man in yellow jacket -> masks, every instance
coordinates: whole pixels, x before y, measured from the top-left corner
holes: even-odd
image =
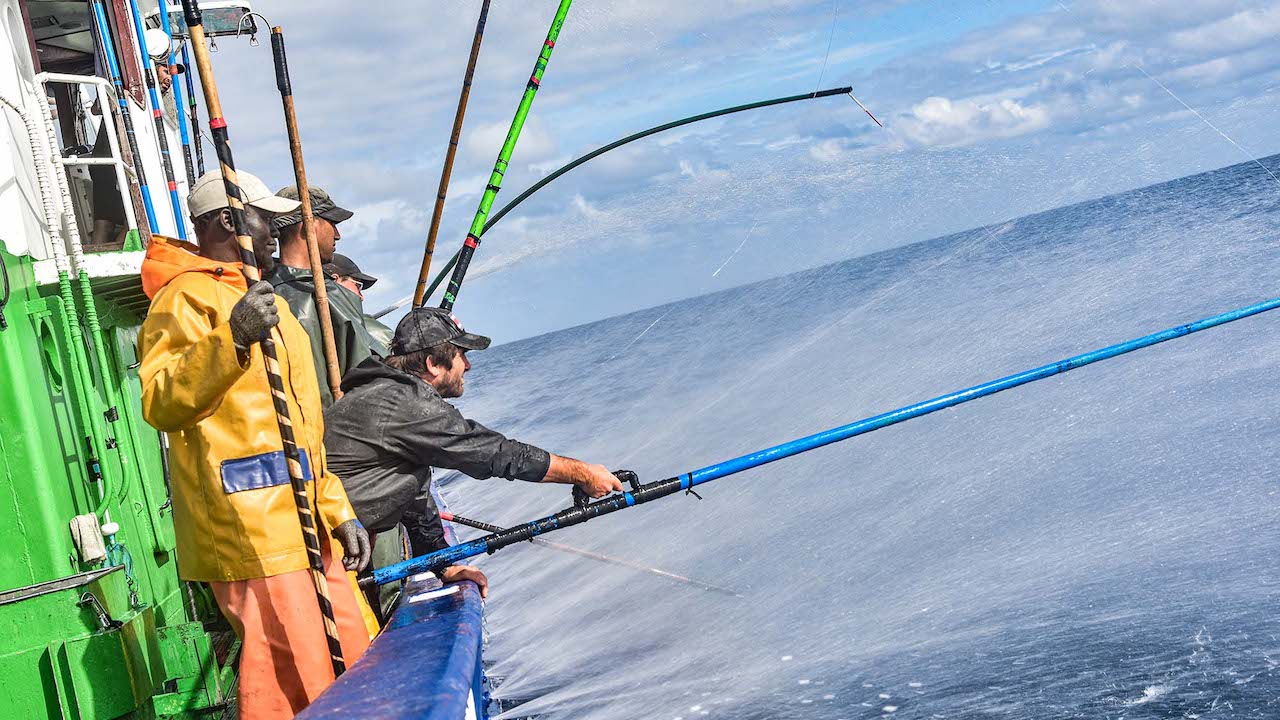
[[[171,437],[170,461],[179,576],[184,580],[208,582],[221,609],[243,640],[239,693],[241,718],[290,718],[304,708],[334,680],[295,503],[290,486],[259,340],[270,333],[276,344],[289,412],[322,539],[330,594],[346,662],[351,665],[368,647],[369,635],[344,569],[359,570],[369,563],[369,542],[337,477],[328,472],[323,444],[323,420],[309,340],[283,300],[263,280],[248,288],[220,175],[213,171],[196,182],[188,201],[200,247],[155,235],[142,267],[142,284],[152,303],[139,337],[143,413],[149,423]],[[295,210],[298,202],[273,195],[258,178],[241,171],[238,177],[247,202],[246,215],[259,269],[269,273],[276,244],[269,222],[273,214]]]

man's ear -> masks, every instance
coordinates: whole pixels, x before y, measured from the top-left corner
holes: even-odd
[[[423,369],[423,373],[430,378],[434,378],[442,372],[439,366],[434,363],[429,355],[424,361]]]
[[[219,211],[217,220],[221,227],[229,234],[233,236],[236,235],[234,223],[230,208],[224,208]]]

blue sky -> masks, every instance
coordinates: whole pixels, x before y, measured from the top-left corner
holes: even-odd
[[[664,121],[748,101],[848,84],[887,126],[880,130],[849,99],[840,97],[756,111],[686,127],[609,154],[549,185],[485,237],[456,309],[469,328],[504,342],[1006,219],[1279,152],[1280,58],[1273,45],[1280,28],[1280,3],[1216,0],[934,1],[660,0],[579,0],[571,10],[495,208],[562,163],[611,140]],[[254,8],[285,28],[309,176],[355,212],[338,247],[382,280],[365,299],[368,309],[380,308],[412,291],[479,0],[441,3],[259,0]],[[437,253],[446,258],[463,239],[556,2],[493,2]],[[293,181],[265,33],[260,48],[226,37],[213,57],[238,163],[277,187]]]

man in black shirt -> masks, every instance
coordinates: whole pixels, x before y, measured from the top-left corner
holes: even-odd
[[[413,556],[425,554],[448,546],[430,488],[432,467],[454,469],[478,479],[498,477],[528,481],[573,484],[595,499],[623,488],[608,468],[557,455],[504,436],[462,416],[446,399],[462,396],[465,372],[472,367],[465,353],[487,349],[491,339],[466,332],[446,310],[424,306],[413,310],[397,325],[387,360],[370,357],[346,373],[342,386],[344,395],[325,412],[325,443],[329,468],[341,479],[357,515],[370,534],[391,531],[399,522],[405,525]],[[444,582],[473,579],[486,591],[487,580],[476,568],[455,565],[439,573]]]

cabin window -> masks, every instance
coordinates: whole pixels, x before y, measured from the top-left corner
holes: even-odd
[[[96,45],[96,24],[93,12],[93,2],[22,2],[31,35],[35,42],[36,63],[42,71],[76,74],[93,74],[109,79],[109,70]],[[123,82],[136,103],[145,107],[145,84],[131,28],[131,17],[128,0],[103,0],[111,36],[110,40],[121,70]]]

